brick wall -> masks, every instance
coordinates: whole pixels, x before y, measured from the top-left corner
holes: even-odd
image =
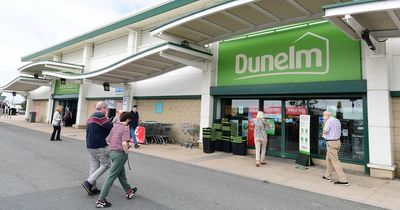
[[[31,108],[31,111],[35,111],[36,113],[36,122],[41,123],[46,123],[48,105],[48,101],[42,100],[39,101],[33,100],[33,104]]]
[[[393,105],[393,114],[394,130],[395,148],[395,158],[397,166],[400,166],[400,98],[398,97],[394,97],[392,101]],[[396,174],[397,177],[400,177],[400,170],[398,167]]]
[[[153,100],[141,99],[137,100],[138,110],[140,117],[140,121],[154,121],[163,122],[174,123],[172,131],[172,136],[175,142],[180,142],[188,137],[181,132],[181,123],[193,123],[200,124],[200,113],[201,99],[171,99]],[[154,107],[157,102],[163,102],[163,113],[156,113]]]

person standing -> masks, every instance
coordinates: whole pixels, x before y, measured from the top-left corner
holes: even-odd
[[[120,117],[121,113],[123,113],[122,109],[121,111],[120,109],[116,114],[116,115],[113,119],[112,121],[114,125],[116,122],[120,122]]]
[[[125,170],[124,166],[128,159],[128,153],[130,138],[130,133],[128,125],[131,119],[131,114],[128,112],[124,112],[120,114],[119,121],[115,122],[114,126],[106,140],[109,145],[111,150],[110,156],[111,160],[111,167],[106,178],[101,190],[98,200],[96,202],[96,208],[103,208],[112,206],[106,199],[112,185],[117,177],[126,194],[125,195],[127,199],[131,199],[136,192],[138,187],[132,187],[128,182],[126,177]]]
[[[61,129],[62,116],[61,114],[63,107],[58,105],[53,115],[52,123],[53,129],[52,135],[51,136],[50,141],[61,141],[60,135]]]
[[[135,130],[139,123],[139,114],[137,110],[137,105],[133,105],[132,111],[130,112],[131,116],[130,127],[130,136],[133,141],[135,149],[136,148],[140,147],[139,146],[137,142],[136,136],[135,134]]]
[[[87,149],[90,154],[90,171],[89,176],[86,181],[84,181],[82,185],[89,195],[99,194],[101,192],[96,187],[96,180],[110,167],[109,152],[108,146],[106,140],[105,140],[113,126],[113,124],[106,116],[108,109],[106,102],[98,102],[96,105],[96,110],[90,117],[87,121],[86,134],[86,141]]]
[[[72,113],[68,107],[65,108],[65,113],[63,118],[65,125],[65,127],[72,126]]]
[[[267,156],[265,156],[267,144],[266,123],[264,119],[264,115],[262,111],[258,111],[256,118],[253,120],[254,128],[254,139],[255,145],[256,151],[255,149],[256,155],[256,167],[259,167],[261,163],[261,165],[266,165],[265,158]]]
[[[332,116],[330,112],[324,110],[323,115],[325,122],[323,130],[323,137],[325,138],[326,142],[327,151],[326,158],[327,169],[325,174],[322,178],[329,181],[333,181],[331,176],[334,168],[340,180],[334,182],[334,184],[341,185],[349,185],[349,184],[341,166],[338,156],[338,152],[340,149],[341,144],[340,140],[341,132],[341,124],[339,120]]]

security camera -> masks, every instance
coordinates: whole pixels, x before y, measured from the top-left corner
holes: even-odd
[[[362,39],[366,42],[370,50],[375,51],[376,49],[369,36],[369,30],[364,30],[361,35]]]

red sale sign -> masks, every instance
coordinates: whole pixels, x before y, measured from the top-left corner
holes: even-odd
[[[257,114],[257,110],[256,112],[249,112],[248,115],[248,137],[247,135],[248,141],[248,146],[255,146],[254,139],[254,128],[253,119],[256,118]]]

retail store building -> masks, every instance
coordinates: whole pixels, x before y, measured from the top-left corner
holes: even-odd
[[[252,145],[251,128],[247,129],[248,122],[259,109],[275,124],[275,134],[269,137],[268,154],[286,158],[296,158],[299,148],[299,115],[310,115],[310,150],[315,162],[324,164],[325,144],[321,137],[323,110],[331,111],[342,123],[342,148],[339,155],[347,168],[364,171],[372,176],[394,178],[400,159],[400,84],[400,39],[400,1],[295,1],[241,0],[235,1],[183,0],[168,2],[122,19],[90,32],[22,58],[30,63],[20,68],[19,72],[32,77],[20,77],[2,87],[2,91],[16,91],[27,96],[28,112],[36,112],[36,122],[49,123],[56,104],[72,109],[75,128],[84,127],[87,118],[94,110],[95,103],[103,99],[110,105],[112,115],[115,110],[129,110],[133,103],[138,105],[142,120],[151,120],[175,123],[173,132],[176,139],[183,138],[180,129],[181,123],[193,123],[207,128],[216,119],[227,118],[238,125],[237,135],[249,136],[249,149]],[[103,91],[109,87],[111,91]]]

